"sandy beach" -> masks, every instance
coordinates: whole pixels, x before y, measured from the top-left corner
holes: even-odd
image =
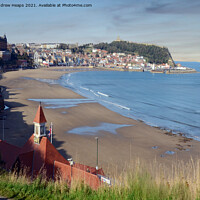
[[[53,143],[60,153],[67,158],[72,157],[74,161],[93,166],[96,166],[96,142],[95,137],[99,136],[99,166],[104,168],[107,173],[111,173],[112,170],[117,168],[121,171],[130,161],[134,161],[138,158],[147,163],[151,163],[156,159],[158,163],[162,163],[168,165],[178,160],[189,161],[191,157],[195,159],[199,156],[200,146],[198,141],[188,139],[182,136],[171,134],[158,128],[152,127],[142,122],[125,117],[108,109],[97,103],[83,103],[73,107],[68,108],[50,109],[45,108],[45,104],[42,104],[47,121],[47,130],[52,121],[54,126],[54,138]],[[54,68],[43,68],[33,70],[15,71],[5,73],[0,81],[0,85],[6,87],[5,98],[5,103],[10,109],[4,111],[6,116],[5,125],[5,140],[9,143],[22,146],[33,133],[33,120],[37,110],[39,103],[27,99],[81,99],[85,98],[67,88],[64,88],[59,85],[42,82],[33,78],[48,79],[59,79],[66,71],[54,71]],[[97,134],[93,135],[81,135],[69,133],[69,131],[75,128],[87,126],[96,127],[103,123],[108,123],[124,125],[130,125],[116,129],[117,134],[113,134],[107,131],[101,131]],[[0,121],[0,139],[2,139],[2,121]],[[174,151],[173,155],[166,154],[167,151]],[[28,77],[34,79],[28,79],[23,77]]]

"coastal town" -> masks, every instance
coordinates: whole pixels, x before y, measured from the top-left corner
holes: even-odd
[[[111,52],[92,44],[81,46],[77,44],[48,43],[42,44],[30,43],[8,44],[6,34],[0,40],[0,65],[1,69],[0,86],[0,186],[0,195],[6,196],[10,198],[28,196],[31,200],[30,194],[35,193],[35,199],[58,199],[51,196],[53,191],[47,188],[56,187],[56,195],[61,199],[67,199],[74,190],[76,195],[79,187],[91,193],[110,191],[122,185],[133,185],[138,182],[135,176],[142,180],[139,175],[145,174],[143,169],[149,169],[149,174],[153,177],[160,177],[159,182],[163,181],[163,171],[166,171],[166,187],[168,192],[170,186],[173,189],[173,182],[169,184],[172,166],[181,165],[177,170],[181,174],[176,176],[182,178],[182,169],[186,178],[189,174],[196,179],[183,179],[188,185],[192,185],[194,181],[198,182],[196,172],[187,168],[190,164],[199,166],[199,156],[200,146],[198,141],[187,136],[181,131],[176,132],[170,127],[154,126],[140,119],[131,118],[143,112],[147,117],[150,112],[150,119],[154,118],[158,122],[169,118],[174,123],[188,125],[181,117],[180,123],[178,116],[185,116],[185,112],[192,114],[187,116],[192,118],[198,116],[198,111],[194,110],[187,99],[189,93],[186,90],[186,96],[181,93],[187,84],[188,78],[198,78],[198,73],[179,77],[182,83],[177,85],[177,76],[169,76],[170,80],[162,82],[155,79],[160,77],[149,73],[163,73],[167,74],[186,73],[195,73],[195,70],[174,63],[168,49],[159,46],[157,50],[162,50],[166,52],[153,62],[151,58],[141,53],[135,53],[115,51]],[[121,83],[119,78],[108,77],[109,81],[103,80],[101,85],[97,76],[93,76],[95,85],[87,78],[84,90],[92,93],[109,106],[106,107],[94,99],[90,99],[74,90],[61,84],[60,80],[68,84],[68,78],[74,75],[81,75],[90,73],[72,73],[91,70],[98,74],[110,74],[125,75]],[[32,193],[28,191],[22,195],[23,189],[15,190],[10,185],[19,184],[26,187],[33,187]],[[110,86],[114,86],[111,90],[117,89],[116,94],[104,92],[103,88]],[[41,188],[44,198],[39,198],[37,190]],[[135,75],[144,76],[145,81],[135,79]],[[131,182],[127,182],[129,171],[134,175],[130,177]],[[196,92],[195,87],[189,101],[193,95],[196,102]],[[1,191],[11,191],[11,196]],[[136,73],[123,73],[123,71],[130,71]],[[111,70],[121,71],[119,73],[111,72]],[[127,98],[120,90],[128,94]],[[141,188],[147,183],[141,182]],[[93,90],[94,85],[100,88]],[[150,81],[145,75],[150,75]],[[120,99],[120,105],[115,99]],[[80,199],[86,196],[84,192]],[[194,125],[190,122],[189,128]],[[20,177],[23,172],[23,181]],[[157,51],[150,53],[156,55]],[[112,105],[117,109],[112,110]],[[161,60],[167,61],[161,64]],[[127,111],[128,115],[122,115]],[[198,158],[197,162],[192,160]],[[186,79],[186,83],[181,80]],[[183,109],[187,105],[187,110]],[[75,79],[80,81],[79,77]],[[196,129],[200,128],[195,125]]]
[[[0,199],[35,200],[179,200],[200,200],[200,47],[200,0],[144,0],[140,1],[132,0],[115,0],[100,1],[96,0],[82,1],[51,0],[47,1],[32,0],[8,1],[4,0],[0,4],[0,146]]]
[[[95,48],[93,44],[88,44],[84,50],[80,49],[78,44],[72,44],[52,43],[45,43],[39,44],[33,43],[29,43],[9,44],[7,41],[6,35],[2,36],[4,37],[0,37],[0,62],[1,70],[7,71],[11,70],[32,68],[47,67],[57,66],[78,67],[98,68],[114,70],[125,71],[136,71],[140,72],[149,71],[153,73],[193,73],[197,72],[193,69],[185,67],[180,64],[175,65],[172,59],[167,63],[157,64],[148,62],[146,58],[142,55],[135,55],[123,53],[116,52],[110,53],[106,50],[100,49]],[[119,38],[115,41],[119,42],[121,41]],[[15,58],[14,62],[11,61]]]

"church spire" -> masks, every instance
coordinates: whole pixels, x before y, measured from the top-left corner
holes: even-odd
[[[46,123],[47,122],[42,108],[41,103],[40,104],[37,111],[36,115],[33,122],[38,123]]]

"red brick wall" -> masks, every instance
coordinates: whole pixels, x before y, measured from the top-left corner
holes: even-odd
[[[66,180],[66,181],[70,187],[71,181],[71,166],[57,161],[55,161],[54,164],[54,180],[61,178],[61,179]]]
[[[98,189],[99,185],[100,187],[100,182],[99,178],[95,175],[79,169],[74,167],[72,167],[72,178],[75,180],[85,181],[83,182],[88,185],[93,189]]]
[[[98,189],[98,188],[100,185],[101,184],[99,178],[97,176],[82,170],[75,167],[72,167],[68,165],[61,163],[57,161],[55,161],[54,164],[54,179],[59,176],[64,180],[65,180],[70,184],[72,179],[75,180],[79,181],[83,181],[84,183],[88,185],[93,189]]]

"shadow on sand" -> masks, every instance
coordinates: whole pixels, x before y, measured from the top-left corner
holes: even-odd
[[[27,106],[27,105],[15,102],[7,102],[6,99],[8,99],[12,94],[12,98],[15,94],[16,93],[9,93],[9,92],[5,90],[3,96],[4,94],[5,101],[5,105],[9,107],[9,109],[5,110],[0,113],[0,139],[2,140],[4,136],[4,139],[7,143],[15,145],[21,147],[26,143],[33,133],[34,127],[33,125],[29,125],[24,121],[24,117],[27,117],[21,112],[17,111],[17,108]],[[71,155],[67,154],[67,151],[63,149],[58,149],[59,153],[66,159],[71,158]],[[64,141],[59,141],[54,138],[53,140],[53,144],[56,149],[57,149],[62,146],[63,142]],[[12,108],[12,112],[10,111]]]

